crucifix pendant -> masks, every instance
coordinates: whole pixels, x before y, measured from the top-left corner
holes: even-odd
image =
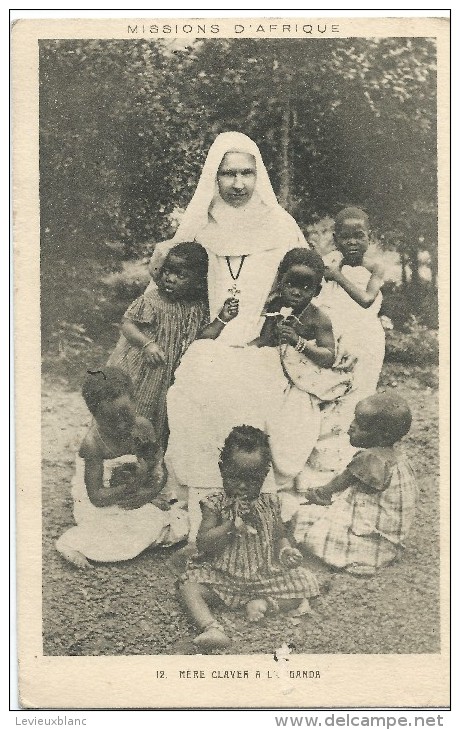
[[[232,298],[237,298],[237,295],[242,292],[237,287],[236,281],[237,281],[241,273],[242,268],[247,255],[242,255],[241,258],[238,270],[235,275],[232,269],[229,255],[225,257],[229,273],[234,283],[233,283],[232,287],[227,290],[231,294]]]
[[[241,293],[241,291],[237,288],[236,281],[232,286],[232,287],[228,289],[228,291],[234,299],[237,295]]]

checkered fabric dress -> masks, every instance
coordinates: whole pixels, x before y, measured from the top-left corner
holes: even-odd
[[[166,354],[166,363],[155,367],[148,363],[141,348],[132,346],[122,334],[108,361],[108,365],[118,367],[128,374],[133,379],[136,408],[139,415],[149,418],[152,422],[158,435],[163,441],[167,433],[166,412],[166,394],[172,382],[174,373],[184,352],[196,338],[198,333],[209,321],[208,306],[203,300],[198,302],[182,301],[169,302],[163,300],[156,289],[150,287],[145,293],[133,302],[125,313],[125,317],[141,327],[144,334],[153,340]]]
[[[319,592],[318,582],[314,574],[302,567],[288,569],[281,566],[278,561],[279,540],[283,536],[279,501],[276,494],[261,494],[257,500],[253,501],[244,517],[244,521],[256,530],[255,534],[244,534],[233,537],[223,551],[209,562],[191,565],[182,577],[182,581],[188,580],[207,586],[229,607],[235,609],[245,605],[251,600],[257,598],[267,598],[269,605],[275,606],[278,599],[301,599],[316,596]],[[228,519],[234,519],[234,503],[223,492],[208,497],[201,503],[217,515],[220,524]]]
[[[359,452],[353,457],[346,470],[350,477],[351,486],[337,497],[329,507],[310,505],[299,508],[294,535],[297,542],[301,542],[314,554],[330,565],[359,572],[368,573],[391,562],[402,553],[409,530],[414,518],[417,493],[415,479],[411,467],[399,450],[393,447],[373,447]]]

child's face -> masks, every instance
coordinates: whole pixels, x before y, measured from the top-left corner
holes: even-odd
[[[225,494],[230,497],[251,500],[257,499],[267,474],[264,457],[261,450],[250,452],[239,449],[235,449],[226,463],[221,466],[221,471]]]
[[[174,301],[179,300],[187,296],[193,286],[194,274],[187,266],[187,262],[180,257],[173,254],[169,254],[166,259],[157,284],[159,291],[169,299]]]
[[[254,158],[251,154],[236,152],[229,152],[224,155],[217,174],[217,180],[219,193],[222,199],[229,205],[236,208],[241,207],[247,203],[251,198],[254,191],[256,180],[256,163]]]
[[[378,414],[375,408],[365,399],[357,404],[355,411],[355,417],[348,430],[348,433],[351,445],[358,448],[368,448],[377,445],[379,440],[378,425]]]
[[[320,282],[318,282],[318,274],[309,266],[298,264],[290,267],[282,277],[280,289],[283,306],[291,307],[296,311],[302,311],[320,291]]]
[[[336,230],[334,236],[335,242],[338,249],[342,254],[346,262],[352,264],[359,264],[369,245],[369,230],[364,220],[350,218],[344,220],[342,224]]]
[[[98,407],[95,417],[98,424],[101,428],[107,432],[112,432],[120,437],[129,436],[135,423],[136,417],[135,405],[132,399],[129,395],[125,394],[113,400],[106,400],[101,402]]]

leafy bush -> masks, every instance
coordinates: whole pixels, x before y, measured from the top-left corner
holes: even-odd
[[[109,287],[110,294],[110,298],[118,302],[129,304],[143,293],[149,282],[150,278],[148,270],[148,259],[124,262],[120,271],[113,272],[101,279],[105,285]]]
[[[438,325],[438,302],[437,289],[427,282],[416,285],[410,283],[406,285],[398,285],[391,281],[385,283],[382,288],[383,302],[380,313],[390,318],[394,325],[395,329],[404,331],[411,324],[411,318],[415,315],[419,323],[430,329],[436,329]]]
[[[439,349],[438,334],[436,330],[429,329],[419,321],[416,317],[412,316],[410,323],[404,331],[392,330],[386,332],[386,352],[385,357],[386,361],[420,366],[425,365],[438,363],[439,355]]]

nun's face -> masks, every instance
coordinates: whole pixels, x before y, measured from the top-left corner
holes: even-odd
[[[254,191],[256,180],[256,164],[255,159],[251,154],[236,152],[229,152],[224,155],[218,170],[217,178],[219,193],[222,199],[229,205],[236,208],[241,207],[247,203],[251,198]]]

